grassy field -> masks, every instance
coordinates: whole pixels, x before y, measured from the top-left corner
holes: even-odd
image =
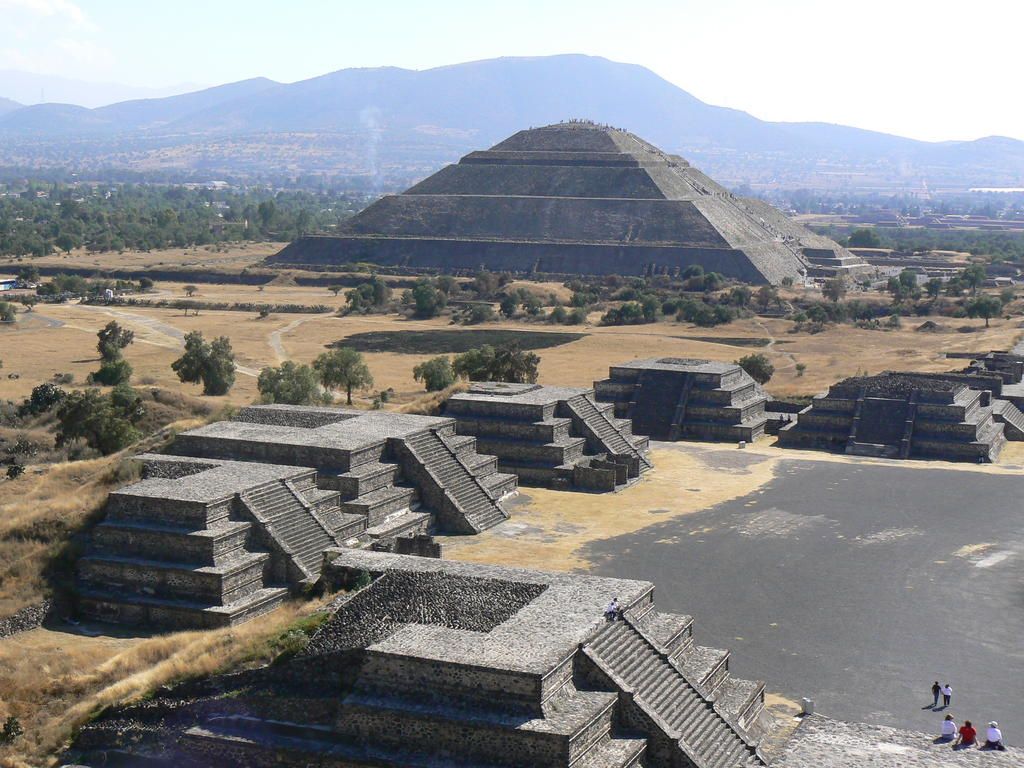
[[[199,329],[208,337],[228,335],[241,367],[236,388],[223,400],[233,403],[249,403],[256,397],[255,376],[260,368],[291,358],[308,363],[332,344],[350,337],[363,342],[368,334],[445,331],[428,345],[418,346],[426,337],[407,336],[417,342],[398,346],[403,351],[367,351],[365,355],[378,389],[394,388],[401,403],[423,393],[412,377],[412,367],[448,346],[453,353],[467,345],[452,343],[453,334],[467,334],[467,341],[481,332],[511,331],[535,334],[581,334],[574,341],[563,335],[552,347],[546,341],[525,345],[538,348],[541,382],[582,385],[606,376],[610,364],[642,357],[679,356],[731,361],[755,349],[769,355],[777,370],[767,389],[776,396],[815,394],[842,377],[885,370],[943,371],[953,367],[944,352],[1010,348],[1021,333],[1019,320],[994,319],[987,330],[983,320],[936,318],[942,331],[925,333],[913,330],[920,321],[906,318],[900,330],[860,330],[849,325],[831,326],[817,335],[789,333],[794,324],[781,318],[747,318],[711,330],[673,321],[636,326],[600,327],[595,312],[587,326],[566,327],[507,320],[469,328],[451,325],[448,319],[414,320],[378,315],[338,317],[333,314],[275,314],[259,320],[255,313],[204,310],[186,317],[182,310],[139,307],[39,305],[33,313],[19,312],[19,323],[0,328],[0,398],[23,399],[37,383],[69,371],[79,383],[98,366],[95,332],[112,319],[136,331],[136,342],[125,351],[138,383],[156,384],[196,394],[199,388],[178,383],[169,365],[179,355],[184,334]],[[269,284],[262,291],[250,286],[200,284],[196,301],[323,304],[334,310],[345,303],[324,288]],[[158,283],[155,297],[184,297],[182,283]],[[804,375],[798,377],[797,362],[807,366]]]

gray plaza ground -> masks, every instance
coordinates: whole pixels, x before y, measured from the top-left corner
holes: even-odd
[[[933,467],[808,460],[802,457],[782,460],[774,479],[755,493],[715,507],[591,545],[587,551],[597,574],[648,580],[656,583],[659,605],[700,617],[702,642],[732,649],[732,673],[767,680],[768,688],[790,698],[812,697],[822,713],[840,718],[937,733],[944,712],[930,710],[932,681],[952,684],[954,694],[949,713],[981,725],[998,719],[1009,744],[1024,744],[1024,476],[960,469],[938,463]],[[732,448],[713,452],[728,470],[764,458]],[[675,444],[673,451],[707,450],[703,447]]]

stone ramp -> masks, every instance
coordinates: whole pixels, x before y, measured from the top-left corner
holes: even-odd
[[[320,575],[324,550],[337,544],[324,523],[316,515],[300,498],[295,490],[284,480],[243,492],[240,497],[266,533],[284,552],[296,569],[300,571],[305,579],[315,581]]]
[[[676,742],[682,758],[698,768],[749,768],[766,765],[744,734],[726,720],[716,709],[713,703],[703,696],[653,643],[634,627],[628,618],[609,623],[583,650],[616,683],[633,692],[633,701],[655,724],[660,726],[666,737]]]
[[[456,452],[437,431],[430,429],[403,439],[405,459],[403,468],[407,475],[417,477],[423,483],[426,499],[439,515],[442,526],[459,533],[478,533],[506,520],[508,516],[478,476],[470,470]]]
[[[1003,424],[1004,434],[1007,440],[1016,441],[1024,440],[1024,415],[1015,404],[1007,400],[995,399],[992,403],[992,413],[995,420]]]
[[[626,457],[637,464],[637,474],[652,468],[652,464],[646,455],[636,447],[620,428],[613,423],[606,411],[600,408],[586,394],[566,399],[566,406],[580,424],[587,437],[602,447],[609,456]]]

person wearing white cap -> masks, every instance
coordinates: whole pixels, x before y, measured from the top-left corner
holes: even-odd
[[[987,724],[986,739],[983,749],[993,749],[1005,751],[1006,747],[1002,743],[1002,734],[996,721],[992,721]]]

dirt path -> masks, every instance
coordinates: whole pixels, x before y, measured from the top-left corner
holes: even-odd
[[[797,364],[797,360],[793,354],[785,350],[776,349],[777,339],[772,333],[770,329],[759,319],[756,316],[753,320],[754,324],[761,328],[769,341],[764,350],[770,354],[777,353],[788,359],[789,363],[781,367],[785,369],[795,368]]]
[[[291,359],[283,345],[283,335],[292,331],[304,323],[314,319],[330,317],[332,313],[322,313],[320,314],[303,316],[291,322],[285,326],[270,333],[267,338],[268,342],[276,357],[279,363]]]

